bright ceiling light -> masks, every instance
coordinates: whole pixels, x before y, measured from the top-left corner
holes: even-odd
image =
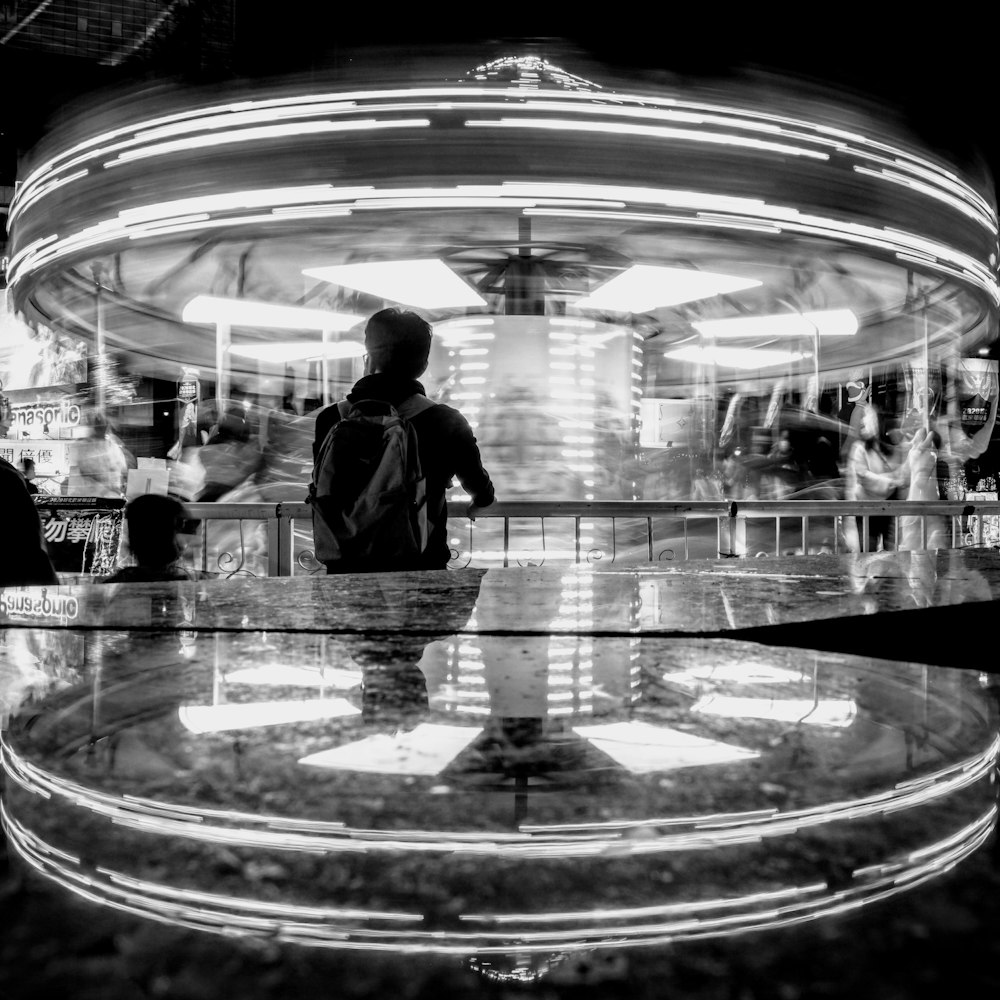
[[[665,352],[665,357],[687,362],[750,370],[759,369],[801,360],[810,356],[801,352],[765,349],[717,347],[710,348],[691,345]]]
[[[690,324],[704,335],[718,339],[766,336],[788,338],[813,336],[817,331],[821,337],[836,336],[855,336],[859,327],[858,319],[849,308],[798,313],[784,313],[775,315],[738,317],[695,322]]]
[[[220,324],[238,327],[253,327],[273,329],[347,331],[364,321],[365,317],[353,314],[281,304],[203,295],[192,298],[184,307],[181,318],[185,323],[208,324]]]
[[[359,341],[337,341],[324,344],[319,341],[291,341],[261,344],[231,345],[229,349],[230,354],[258,361],[278,363],[325,358],[332,360],[357,357],[362,357],[365,353],[364,345]]]
[[[388,301],[427,309],[484,307],[487,303],[480,295],[442,261],[435,259],[418,259],[354,264],[304,269],[303,274],[341,286],[365,292]]]
[[[583,308],[634,313],[643,313],[654,309],[712,297],[760,286],[762,283],[758,280],[690,269],[636,264],[610,280],[586,297],[577,301],[576,305]]]

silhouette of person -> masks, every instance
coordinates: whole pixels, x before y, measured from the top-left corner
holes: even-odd
[[[46,549],[41,522],[24,477],[12,464],[0,457],[0,509],[3,513],[5,536],[0,552],[0,586],[58,585],[59,581]],[[11,426],[12,410],[8,398],[0,393],[0,438],[5,438]]]
[[[410,569],[445,569],[451,556],[447,532],[446,491],[456,476],[473,500],[468,513],[473,517],[476,511],[493,503],[495,496],[493,485],[482,463],[479,448],[469,423],[458,410],[444,404],[429,404],[423,385],[417,380],[427,368],[432,340],[431,326],[416,313],[390,308],[379,311],[370,318],[365,329],[365,373],[342,403],[327,407],[317,416],[313,453],[315,459],[327,437],[343,417],[344,405],[373,401],[414,409],[409,421],[417,434],[419,460],[426,484],[427,544],[420,556],[409,564],[383,563],[342,551],[340,558],[326,560],[328,573],[390,571]]]
[[[189,518],[185,506],[173,497],[156,494],[145,494],[134,498],[127,506],[125,512],[128,546],[136,565],[122,567],[112,575],[99,582],[107,583],[197,580],[202,575],[189,569],[180,562],[185,546],[179,535]]]

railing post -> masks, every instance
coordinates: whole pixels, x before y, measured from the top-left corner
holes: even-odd
[[[719,518],[720,545],[719,550],[720,556],[737,557],[745,557],[747,553],[747,517],[738,515],[738,505],[734,502],[730,504],[728,515],[724,518]],[[725,521],[728,538],[725,545],[722,544],[723,520]]]
[[[274,514],[268,518],[267,530],[268,540],[268,576],[292,576],[292,571],[294,534],[290,516],[284,516],[282,510],[282,503],[277,503],[275,509]]]

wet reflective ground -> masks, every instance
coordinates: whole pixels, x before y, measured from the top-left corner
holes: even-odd
[[[8,718],[3,737],[3,819],[10,858],[0,900],[7,932],[0,950],[4,996],[177,996],[215,996],[220,976],[247,996],[319,995],[376,996],[482,995],[497,980],[514,993],[662,996],[663,985],[691,996],[920,995],[964,972],[985,989],[997,971],[995,865],[997,718],[989,675],[738,640],[654,635],[641,627],[602,630],[588,590],[566,589],[533,610],[501,570],[481,577],[458,577],[449,600],[407,602],[402,580],[387,581],[402,628],[337,633],[194,628],[175,585],[150,585],[146,599],[169,609],[159,628],[10,626],[2,633]],[[275,590],[260,580],[244,594],[249,620]],[[339,583],[330,615],[360,616]],[[575,619],[573,632],[537,628],[545,615]],[[450,634],[418,629],[448,616],[463,622]],[[357,581],[368,602],[375,581]]]

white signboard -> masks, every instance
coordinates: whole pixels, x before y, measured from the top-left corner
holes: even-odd
[[[35,462],[35,472],[38,477],[65,477],[70,471],[70,453],[71,443],[67,441],[43,439],[0,439],[0,456],[19,469],[22,459],[27,458]]]

